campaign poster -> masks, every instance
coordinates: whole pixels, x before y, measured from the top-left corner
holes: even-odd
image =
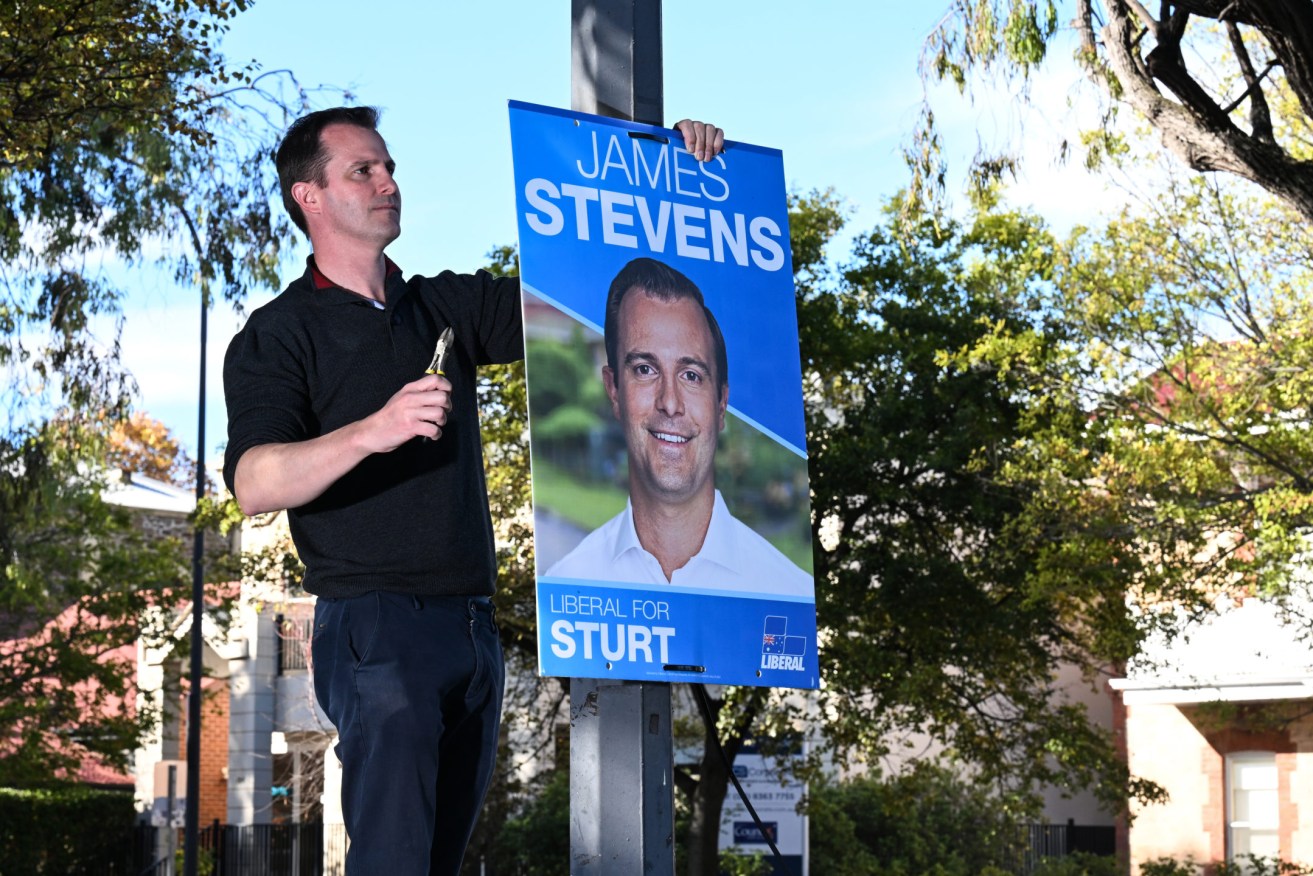
[[[512,101],[510,108],[524,312],[534,511],[540,672],[551,676],[716,683],[811,689],[818,686],[815,603],[801,374],[782,157],[780,151],[732,141],[718,158],[699,164],[671,130]]]

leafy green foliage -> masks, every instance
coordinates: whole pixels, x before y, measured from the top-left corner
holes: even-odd
[[[1140,873],[1144,876],[1195,876],[1202,872],[1214,873],[1218,876],[1310,876],[1313,872],[1313,867],[1275,858],[1250,855],[1242,855],[1233,861],[1215,862],[1205,868],[1190,858],[1181,861],[1164,857],[1140,863]]]
[[[118,316],[125,270],[159,262],[181,286],[199,287],[204,301],[217,294],[238,302],[250,289],[275,285],[280,250],[292,232],[288,221],[269,207],[276,184],[268,154],[279,128],[265,122],[263,113],[283,114],[301,103],[288,104],[277,91],[284,79],[230,72],[212,46],[228,19],[247,5],[245,0],[97,0],[8,6],[0,20],[0,203],[0,260],[7,267],[0,279],[0,362],[10,383],[7,432],[62,404],[80,414],[119,416],[127,407],[134,385],[119,363],[115,342],[92,337],[92,320]]]
[[[960,876],[1003,872],[1018,850],[1019,833],[1008,817],[1009,805],[980,787],[969,785],[948,769],[925,762],[900,775],[891,777],[866,776],[837,784],[814,784],[808,798],[811,865],[816,872],[844,876],[909,876],[916,874]]]
[[[154,610],[181,597],[189,580],[184,547],[175,539],[147,537],[126,510],[103,501],[104,477],[83,462],[98,443],[84,433],[50,427],[32,434],[17,448],[0,447],[0,469],[13,474],[0,480],[0,643],[0,739],[0,784],[32,784],[71,774],[88,757],[119,768],[156,716],[134,705],[135,644],[140,637],[156,645],[163,641],[162,617]]]
[[[765,852],[758,852],[746,854],[730,849],[720,851],[718,865],[720,873],[724,876],[771,876],[776,871],[772,860]]]
[[[0,371],[7,382],[0,434],[0,542],[4,579],[0,608],[3,674],[0,684],[0,773],[9,781],[35,782],[71,772],[85,755],[119,765],[155,716],[136,709],[128,688],[138,637],[159,644],[165,606],[176,607],[186,575],[185,550],[170,540],[147,540],[125,513],[101,500],[103,458],[178,479],[176,447],[138,433],[133,454],[105,444],[100,435],[125,419],[135,387],[119,359],[117,339],[95,334],[121,317],[120,303],[135,271],[159,267],[207,306],[215,296],[239,302],[251,288],[272,286],[290,226],[269,204],[276,185],[268,152],[284,116],[301,105],[302,93],[287,101],[279,90],[291,80],[278,74],[259,78],[228,68],[214,47],[228,20],[247,6],[247,0],[57,0],[38,4],[10,4],[0,11],[0,308]]]
[[[568,769],[559,769],[549,772],[536,789],[506,822],[490,851],[489,864],[491,872],[521,874],[525,876],[564,876],[570,872],[570,778]]]
[[[1045,531],[1052,509],[1034,504],[1035,482],[1006,476],[1029,455],[1036,434],[1078,442],[1085,426],[1081,410],[1060,397],[1034,392],[1019,369],[981,360],[964,367],[952,361],[953,351],[972,348],[994,332],[1040,338],[1027,353],[1044,360],[1061,341],[1061,326],[1039,305],[1061,253],[1057,242],[1037,219],[988,206],[962,226],[940,216],[896,217],[858,241],[848,270],[831,285],[798,287],[807,385],[813,389],[807,412],[817,542],[818,620],[823,633],[821,706],[828,743],[858,759],[876,758],[902,731],[924,732],[974,769],[1020,796],[1044,783],[1093,788],[1114,811],[1126,799],[1127,779],[1106,732],[1091,726],[1083,708],[1062,695],[1054,677],[1065,662],[1095,673],[1103,662],[1124,655],[1138,633],[1122,598],[1120,571],[1113,563],[1101,579],[1055,574],[1069,543],[1065,532]],[[1100,554],[1072,559],[1082,567]]]
[[[497,526],[498,586],[498,619],[504,647],[526,661],[536,661],[536,605],[531,504],[532,500],[528,440],[528,413],[523,361],[481,369],[478,387],[485,470],[491,515]],[[518,256],[513,247],[503,246],[489,251],[489,271],[496,276],[519,276]]]
[[[247,0],[172,0],[154,3],[131,0],[94,0],[76,3],[59,2],[13,7],[0,25],[3,49],[0,82],[0,166],[21,170],[38,169],[62,140],[90,141],[92,133],[110,137],[103,124],[108,117],[120,131],[158,126],[187,135],[203,146],[210,138],[204,126],[210,88],[245,77],[226,70],[208,42],[221,33],[225,21],[248,6]]]
[[[537,676],[537,625],[527,399],[523,361],[480,369],[478,386],[480,415],[488,499],[497,539],[497,622],[510,676],[520,681],[509,686],[503,710],[505,728],[530,750],[503,751],[497,762],[492,798],[494,811],[481,818],[465,867],[473,874],[474,849],[480,849],[490,862],[510,869],[504,871],[543,874],[568,872],[569,853],[568,802],[569,770],[561,767],[521,808],[516,808],[524,793],[517,775],[518,761],[554,744],[557,717],[568,689],[560,679]],[[518,256],[513,246],[500,246],[488,252],[488,270],[496,276],[519,276]]]
[[[697,764],[675,769],[675,784],[681,795],[680,808],[687,813],[686,870],[692,876],[714,872],[719,865],[718,846],[720,816],[730,780],[714,741],[704,729],[704,718],[680,721],[688,738],[680,747],[702,748]],[[797,704],[783,693],[762,688],[720,687],[706,689],[709,720],[727,757],[732,760],[748,739],[792,738],[798,728]],[[826,257],[826,247],[844,223],[844,209],[832,191],[791,196],[790,209],[791,252],[795,283],[800,295],[819,294],[821,286],[833,281],[835,271]],[[840,335],[847,330],[829,311],[800,308],[798,315],[802,337],[812,330],[824,335]],[[806,343],[801,348],[805,393],[810,385],[809,369],[814,367],[813,351]],[[693,706],[685,702],[685,712],[697,713]]]
[[[1161,790],[1129,777],[1107,731],[1096,727],[1056,681],[1061,666],[1080,667],[1095,685],[1109,663],[1135,653],[1144,631],[1122,597],[1137,578],[1135,539],[1108,540],[1113,515],[1092,492],[1050,473],[1048,453],[1084,459],[1089,420],[1074,394],[1032,384],[1030,370],[1055,360],[1071,341],[1060,316],[1045,304],[1066,251],[1035,217],[1006,211],[987,198],[970,221],[958,224],[941,215],[900,216],[892,207],[886,223],[860,239],[842,269],[826,258],[826,245],[842,225],[843,209],[831,192],[794,198],[791,223],[806,401],[823,686],[816,704],[755,688],[722,688],[710,701],[713,725],[731,758],[746,738],[786,737],[800,727],[818,728],[822,743],[804,772],[822,777],[825,754],[847,763],[873,763],[908,732],[922,733],[998,795],[1011,819],[1029,812],[1040,785],[1091,789],[1115,812],[1133,795],[1153,800]],[[727,779],[708,740],[699,763],[675,776],[690,804],[689,873],[708,873]],[[1004,361],[960,357],[997,336],[1030,338],[1023,355]],[[856,858],[825,872],[867,872],[868,860]],[[1044,492],[1049,477],[1065,487]]]
[[[70,874],[116,872],[113,868],[128,868],[131,864],[130,836],[136,813],[131,792],[94,790],[83,787],[57,787],[46,789],[21,791],[0,787],[0,847],[3,851],[0,874]]]
[[[1063,857],[1050,857],[1042,859],[1031,872],[1030,876],[1119,876],[1124,871],[1119,860],[1111,856],[1100,856],[1082,852],[1077,852]]]
[[[1081,431],[1035,431],[1031,453],[1012,459],[1003,477],[1034,486],[1029,532],[1058,526],[1064,545],[1049,554],[1048,575],[1054,582],[1078,574],[1136,597],[1137,615],[1122,644],[1106,639],[1102,651],[1126,659],[1149,628],[1173,632],[1184,618],[1210,610],[1218,595],[1261,595],[1281,599],[1299,590],[1293,570],[1305,548],[1313,499],[1313,446],[1304,423],[1313,392],[1309,379],[1313,314],[1305,290],[1310,279],[1303,255],[1311,242],[1303,219],[1279,204],[1239,198],[1211,182],[1170,186],[1149,210],[1127,210],[1101,232],[1077,231],[1054,266],[1054,282],[1043,289],[1035,304],[1052,319],[1024,332],[997,325],[957,361],[964,367],[985,366],[1014,372],[1038,394],[1062,402],[1087,418]]]

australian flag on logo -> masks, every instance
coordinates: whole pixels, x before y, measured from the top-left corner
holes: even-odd
[[[807,637],[787,635],[787,618],[782,616],[767,616],[764,620],[762,653],[798,656],[805,654]]]

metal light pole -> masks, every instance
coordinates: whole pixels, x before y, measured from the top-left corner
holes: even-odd
[[[571,875],[622,873],[674,874],[673,753],[671,727],[671,692],[669,684],[571,678]],[[572,0],[572,109],[656,125],[663,124],[661,0]]]
[[[198,521],[194,531],[192,565],[192,618],[190,648],[190,676],[186,747],[187,765],[185,815],[184,876],[198,876],[201,692],[203,669],[204,562],[203,550],[204,542],[203,528]],[[206,357],[208,312],[208,289],[202,280],[201,289],[200,353],[198,423],[196,474],[196,501],[198,507],[204,496],[205,484]]]

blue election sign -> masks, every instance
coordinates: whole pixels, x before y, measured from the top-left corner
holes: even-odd
[[[549,675],[647,680],[700,680],[718,683],[813,688],[819,684],[801,374],[782,157],[779,151],[730,141],[722,155],[701,164],[687,152],[677,131],[514,102],[510,106],[524,309],[537,571],[540,669]]]

